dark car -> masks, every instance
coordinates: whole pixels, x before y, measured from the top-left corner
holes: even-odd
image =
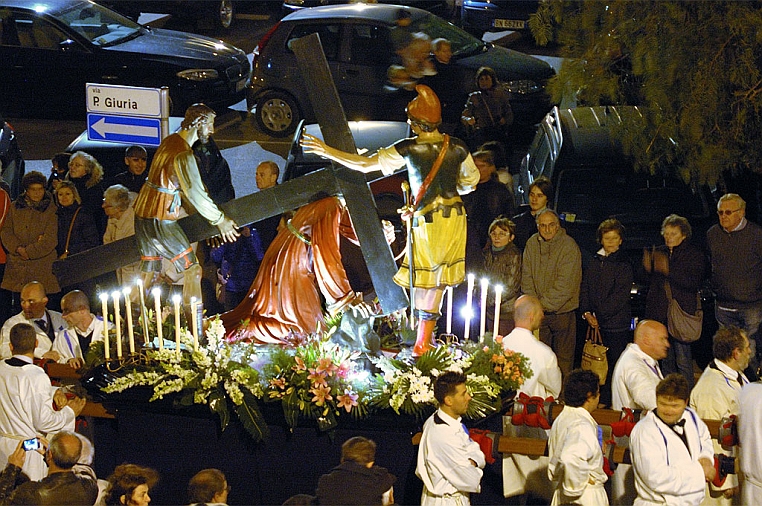
[[[405,105],[412,98],[409,91],[391,89],[387,81],[387,72],[395,57],[392,33],[395,18],[400,9],[408,10],[411,18],[409,32],[424,32],[433,39],[443,37],[451,41],[455,76],[452,86],[461,94],[463,105],[468,93],[474,89],[474,75],[480,66],[491,66],[509,91],[516,123],[520,125],[535,125],[550,108],[549,98],[545,90],[547,79],[554,75],[553,69],[545,62],[525,54],[483,42],[431,13],[415,8],[376,4],[351,4],[304,9],[285,17],[264,36],[254,51],[254,67],[247,100],[248,108],[254,113],[259,127],[267,134],[278,137],[290,135],[302,118],[314,123],[315,115],[307,93],[307,85],[297,65],[296,57],[288,46],[292,40],[315,33],[319,34],[326,58],[347,117],[352,120],[405,120]]]
[[[528,29],[529,16],[537,11],[539,0],[462,0],[461,11],[461,27],[470,33],[480,36],[485,32],[513,30],[511,31],[519,31]]]
[[[411,6],[423,9],[445,19],[450,20],[455,15],[456,9],[456,0],[283,0],[282,12],[284,16],[301,9],[329,5],[356,3],[382,3]]]
[[[25,173],[25,162],[18,144],[15,131],[12,126],[1,118],[0,119],[0,168],[2,179],[6,181],[10,187],[10,198],[15,199],[21,191],[21,180]]]
[[[621,106],[601,106],[564,109],[555,107],[542,121],[520,169],[519,198],[526,204],[529,185],[540,176],[548,177],[553,183],[554,195],[548,199],[548,206],[557,211],[568,234],[574,238],[583,252],[583,259],[589,259],[600,247],[596,241],[596,229],[602,221],[613,216],[625,226],[623,249],[638,273],[644,248],[665,244],[661,234],[661,224],[665,217],[674,213],[687,218],[693,229],[693,242],[702,247],[706,232],[714,221],[714,203],[708,187],[688,184],[674,174],[636,171],[619,140],[623,127],[637,128],[642,119],[641,111],[637,107]],[[632,290],[633,311],[639,318],[643,316],[648,279],[636,274],[636,283]],[[713,314],[711,289],[701,290],[706,315]],[[713,318],[704,317],[704,336],[711,336],[716,324]]]
[[[51,0],[36,2],[21,0],[0,0],[0,112],[7,116],[28,117],[84,117],[86,110],[85,83],[91,83],[148,87],[168,86],[173,112],[181,115],[190,104],[201,102],[218,109],[234,104],[243,99],[250,75],[250,65],[246,54],[240,49],[215,39],[176,31],[146,28],[115,12],[92,2],[80,0]]]
[[[235,16],[243,2],[231,0],[105,0],[98,3],[106,5],[132,19],[137,20],[141,13],[165,13],[183,20],[192,22],[197,29],[229,29],[234,25]]]
[[[78,151],[84,151],[96,158],[102,166],[104,170],[104,177],[107,182],[116,175],[127,170],[124,160],[125,150],[131,144],[127,143],[108,142],[88,139],[87,131],[83,131],[80,135],[69,144],[65,151],[71,153]],[[169,131],[174,132],[179,129],[183,118],[179,117],[169,117]],[[144,146],[147,152],[147,168],[150,168],[152,158],[157,149],[157,146]]]

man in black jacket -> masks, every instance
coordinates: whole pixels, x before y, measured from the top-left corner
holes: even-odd
[[[10,496],[8,504],[19,505],[93,505],[98,497],[98,487],[95,480],[75,474],[72,469],[80,457],[82,449],[82,442],[76,435],[68,431],[62,431],[55,434],[51,440],[50,445],[45,452],[45,459],[49,469],[47,476],[40,481],[30,481],[19,486]]]

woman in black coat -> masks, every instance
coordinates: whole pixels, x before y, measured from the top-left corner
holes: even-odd
[[[650,275],[649,291],[647,295],[645,317],[660,322],[666,326],[669,301],[666,293],[665,282],[669,282],[673,298],[677,300],[682,310],[693,315],[698,308],[697,294],[704,280],[706,265],[705,257],[702,251],[690,242],[692,233],[690,224],[686,218],[673,214],[663,220],[662,229],[665,245],[644,252],[643,266]],[[690,344],[681,342],[670,335],[670,346],[667,358],[661,361],[662,372],[665,376],[676,371],[685,376],[691,389],[694,384],[693,364]]]
[[[56,198],[58,205],[56,212],[58,220],[58,243],[56,247],[59,258],[78,253],[100,245],[101,241],[92,215],[82,208],[81,201],[77,189],[71,181],[60,181],[56,192]]]
[[[611,405],[611,379],[614,365],[627,346],[632,340],[630,295],[633,282],[633,268],[625,254],[620,249],[624,236],[624,227],[617,219],[607,219],[600,224],[597,230],[597,241],[602,247],[587,264],[582,279],[579,310],[591,328],[599,328],[604,345],[608,347],[607,357],[609,364],[606,382],[601,388],[601,403]]]

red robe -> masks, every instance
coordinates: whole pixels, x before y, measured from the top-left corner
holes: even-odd
[[[341,260],[340,245],[340,235],[357,242],[347,210],[335,196],[311,203],[300,208],[291,219],[291,226],[311,243],[307,244],[283,224],[266,252],[247,296],[236,308],[221,315],[229,341],[245,340],[260,343],[284,344],[290,332],[307,333],[315,331],[318,324],[323,322],[322,294],[327,304],[345,303],[351,300],[354,295]]]

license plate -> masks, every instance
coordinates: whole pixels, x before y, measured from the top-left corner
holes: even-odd
[[[525,27],[525,21],[521,20],[494,19],[494,27],[499,28],[517,30],[523,30]]]

